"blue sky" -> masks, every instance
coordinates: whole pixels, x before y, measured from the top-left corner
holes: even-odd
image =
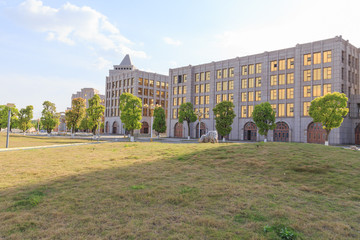
[[[85,87],[94,87],[104,94],[105,78],[112,65],[120,63],[125,54],[129,53],[134,65],[139,69],[166,74],[169,68],[198,64],[295,46],[296,44],[314,41],[341,35],[360,48],[360,38],[358,10],[360,6],[360,1],[306,0],[298,1],[284,0],[222,1],[147,1],[43,0],[0,0],[0,104],[14,103],[20,108],[30,104],[34,106],[35,117],[39,117],[42,109],[42,102],[48,100],[55,103],[58,111],[63,111],[70,105],[71,94]]]

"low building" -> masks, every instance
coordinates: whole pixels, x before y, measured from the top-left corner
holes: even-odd
[[[75,99],[76,98],[82,98],[86,100],[86,108],[90,107],[89,106],[89,99],[90,99],[96,95],[96,94],[100,96],[102,106],[103,105],[105,105],[105,95],[101,95],[99,91],[99,90],[92,88],[82,88],[81,90],[74,94],[72,94],[71,100]]]

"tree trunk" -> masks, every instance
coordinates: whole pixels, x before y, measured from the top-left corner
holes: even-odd
[[[134,136],[134,130],[131,130],[131,136]]]
[[[190,139],[190,123],[191,122],[187,121],[188,127],[188,139]]]
[[[264,142],[267,142],[267,133],[264,135],[265,139],[264,137]]]
[[[328,142],[328,138],[331,130],[328,130],[324,129],[326,130],[325,141],[325,145],[328,146],[329,145]]]

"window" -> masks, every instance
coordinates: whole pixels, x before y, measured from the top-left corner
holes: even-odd
[[[287,69],[294,69],[294,58],[288,58],[287,61]]]
[[[305,70],[304,73],[304,81],[311,81],[311,70]]]
[[[246,89],[247,87],[247,79],[242,79],[241,82],[242,89]]]
[[[242,118],[246,118],[247,116],[247,106],[241,106],[241,116]]]
[[[150,80],[149,83],[150,87],[154,87],[154,80]]]
[[[285,59],[281,60],[279,60],[279,70],[285,70]]]
[[[255,94],[255,101],[261,101],[261,91],[256,91]]]
[[[272,100],[276,100],[277,98],[277,91],[275,88],[274,90],[270,90],[270,99]]]
[[[144,79],[144,85],[147,86],[149,85],[149,80],[148,79]]]
[[[206,72],[205,75],[205,77],[206,81],[210,80],[210,72]]]
[[[288,73],[287,76],[287,84],[293,84],[294,82],[294,73]]]
[[[205,74],[206,73],[202,72],[200,74],[200,81],[205,81]]]
[[[256,66],[256,73],[258,74],[262,72],[262,64],[261,63],[257,63]]]
[[[226,91],[228,86],[228,82],[226,81],[225,81],[222,83],[223,91]]]
[[[248,66],[246,65],[244,66],[242,66],[242,75],[247,75],[248,73]]]
[[[182,86],[179,86],[178,89],[178,93],[181,94],[182,94]]]
[[[222,70],[217,70],[217,76],[216,74],[217,78],[217,79],[221,79]]]
[[[205,109],[205,113],[204,118],[209,118],[209,109],[207,106]]]
[[[287,117],[293,117],[294,115],[294,104],[292,103],[288,103],[287,106]]]
[[[313,69],[313,80],[321,80],[321,69],[319,68],[317,69]]]
[[[247,87],[252,88],[254,87],[254,78],[249,78],[249,86]]]
[[[184,74],[183,77],[183,82],[186,83],[187,81],[187,74]]]
[[[273,71],[277,71],[277,61],[271,61],[270,64],[270,70]]]
[[[142,88],[138,88],[138,95],[142,95]]]
[[[254,107],[255,106],[252,105],[248,106],[248,113],[249,117],[252,117],[252,115]]]
[[[327,67],[323,69],[324,73],[323,72],[324,79],[331,79],[331,73],[332,75],[331,71],[332,73],[331,68],[332,67]]]
[[[158,81],[156,81],[156,87],[159,88],[160,88],[160,82]]]
[[[248,101],[254,101],[254,92],[248,92]]]
[[[177,87],[174,87],[173,90],[173,95],[177,95]]]
[[[324,54],[324,63],[330,63],[332,60],[332,52],[330,51],[324,51],[323,56]]]
[[[288,88],[287,91],[287,99],[293,99],[294,97],[294,88]]]
[[[256,87],[261,87],[261,77],[257,77],[256,80]]]
[[[177,97],[173,98],[173,106],[177,106],[177,98],[175,98]]]
[[[229,77],[234,77],[234,68],[229,68]]]
[[[313,56],[314,60],[313,61],[314,64],[321,64],[321,54],[319,51],[318,53],[314,53]]]
[[[277,116],[277,105],[275,104],[271,104],[271,106],[274,112],[275,112],[275,116]]]
[[[203,105],[204,103],[204,96],[200,96],[200,104]]]
[[[197,73],[195,75],[195,82],[199,82],[200,80],[200,75],[201,74]]]
[[[200,92],[203,93],[205,92],[205,84],[201,84],[200,87]]]
[[[222,83],[221,82],[217,82],[216,87],[216,91],[221,91]]]
[[[216,102],[217,104],[221,102],[221,94],[217,94],[216,97]]]
[[[199,85],[195,85],[195,93],[199,93]]]
[[[285,89],[279,89],[278,92],[279,90],[278,94],[279,92],[279,99],[282,100],[280,99],[285,99]]]
[[[161,82],[161,88],[164,89],[165,89],[165,82]]]
[[[183,103],[186,103],[186,97],[181,98],[183,99]]]
[[[180,96],[178,99],[178,105],[180,106],[182,103],[182,98]]]
[[[177,109],[173,109],[173,119],[176,119],[177,117]]]
[[[206,92],[210,92],[210,84],[205,84],[205,90]]]
[[[279,74],[278,78],[279,76],[279,85],[284,85],[285,83],[285,74]]]
[[[279,104],[278,107],[278,116],[281,117],[285,116],[285,104]]]
[[[174,81],[173,83],[176,84],[178,83],[178,76],[175,76],[173,77]]]
[[[254,74],[255,70],[255,68],[254,64],[250,65],[249,66],[249,74]]]
[[[328,94],[326,93],[331,93],[331,84],[325,84],[323,85],[324,91],[324,95]]]
[[[187,92],[187,86],[183,86],[183,94],[186,94]]]
[[[138,85],[143,85],[143,78],[139,78]],[[120,83],[119,86],[120,88]]]
[[[313,97],[317,97],[321,96],[321,85],[313,85]]]
[[[303,115],[305,116],[309,116],[309,110],[311,103],[312,102],[304,102],[303,105]]]
[[[304,88],[304,97],[311,97],[311,86],[304,86],[303,90]]]
[[[246,92],[242,92],[241,95],[241,100],[242,102],[246,102],[247,100],[247,93]]]
[[[271,86],[273,86],[277,85],[277,75],[271,75],[270,78],[271,82]]]
[[[148,89],[144,89],[144,95],[147,96],[148,96]],[[119,90],[119,92],[120,92],[120,91]]]
[[[223,94],[222,97],[222,101],[227,101],[227,94]]]
[[[207,96],[209,95],[205,96],[205,104],[209,104],[209,96]]]
[[[228,69],[223,69],[223,78],[227,78],[228,76]]]
[[[304,54],[304,64],[305,66],[310,65],[311,65],[311,54]]]
[[[231,102],[235,101],[234,100],[234,94],[229,94],[229,99],[227,99]]]
[[[234,81],[232,80],[230,81],[229,82],[229,90],[233,90],[234,88]]]

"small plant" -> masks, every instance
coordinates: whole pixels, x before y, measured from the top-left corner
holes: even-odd
[[[264,226],[263,230],[265,234],[274,232],[280,239],[287,240],[295,240],[297,239],[297,235],[296,232],[292,229],[281,224],[280,225],[270,226],[268,225]]]
[[[290,230],[287,229],[287,227],[285,227],[281,229],[279,235],[280,238],[286,240],[291,240],[296,239],[295,233]]]
[[[14,211],[18,209],[30,209],[38,205],[42,200],[45,195],[43,192],[39,191],[36,190],[36,191],[29,192],[28,194],[20,196],[15,198],[15,202],[13,205],[9,210]]]
[[[145,187],[145,185],[134,185],[130,187],[132,188],[130,189],[137,190],[144,189]]]

